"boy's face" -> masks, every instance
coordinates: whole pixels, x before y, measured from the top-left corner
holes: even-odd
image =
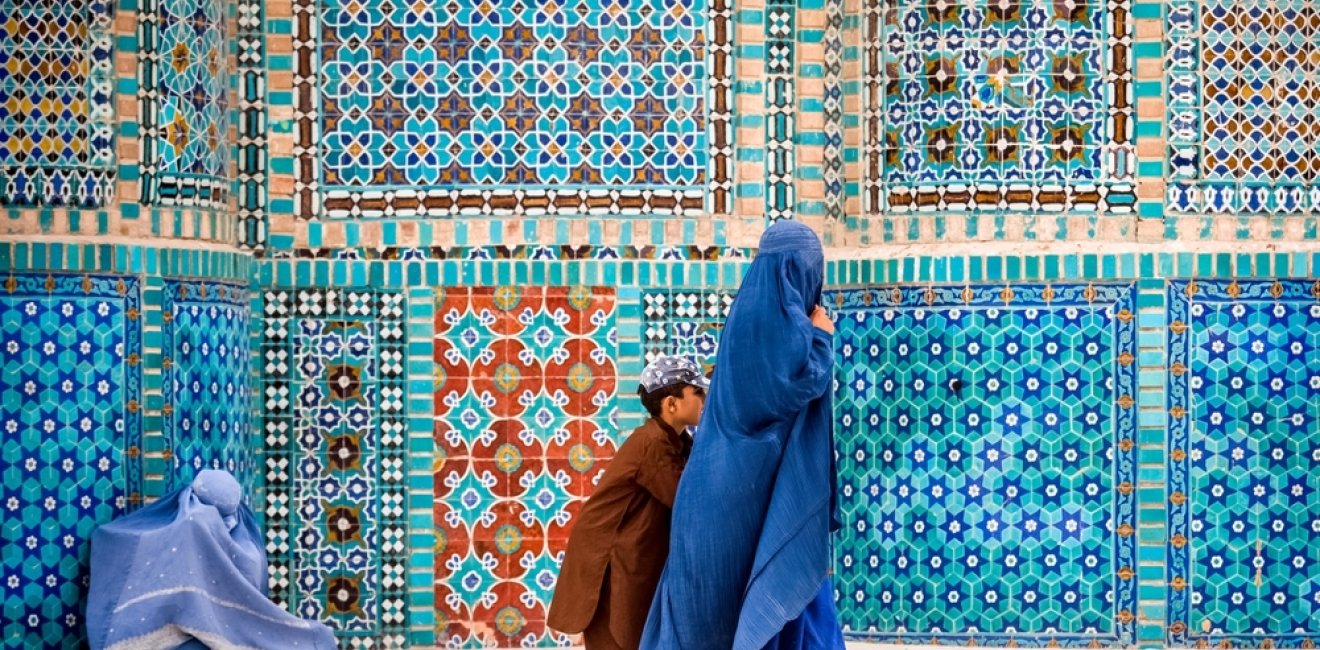
[[[664,412],[669,415],[670,422],[679,430],[698,425],[704,404],[705,389],[685,385],[681,397],[670,397],[665,399]]]

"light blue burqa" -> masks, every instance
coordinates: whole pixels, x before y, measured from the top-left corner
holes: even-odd
[[[131,650],[188,648],[333,650],[337,647],[331,630],[322,624],[298,619],[266,597],[267,559],[253,512],[241,502],[241,489],[230,473],[205,469],[187,486],[131,514],[103,525],[93,533],[91,545],[91,576],[87,615],[88,636],[92,650]]]
[[[835,524],[831,405],[832,337],[812,325],[808,314],[819,303],[823,282],[823,253],[819,239],[809,228],[794,222],[781,222],[768,228],[735,300],[721,336],[712,385],[694,441],[694,447],[680,483],[673,510],[670,554],[641,640],[643,650],[681,650],[842,649],[843,643],[829,579],[830,533]]]

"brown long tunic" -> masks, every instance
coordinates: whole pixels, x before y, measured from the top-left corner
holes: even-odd
[[[668,553],[671,511],[681,473],[691,446],[691,439],[653,418],[633,432],[608,466],[594,494],[583,507],[571,534],[547,619],[548,626],[566,633],[582,633],[596,615],[607,569],[609,606],[600,608],[608,617],[609,630],[620,648],[638,649],[645,622]]]

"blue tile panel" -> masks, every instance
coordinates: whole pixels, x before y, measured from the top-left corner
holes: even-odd
[[[1134,285],[1076,284],[865,289],[830,292],[825,301],[836,309],[836,447],[843,528],[836,537],[836,589],[844,630],[857,637],[888,642],[1084,647],[1133,644],[1137,595],[1136,313]]]
[[[143,204],[218,207],[227,207],[230,156],[228,91],[230,82],[227,2],[220,0],[144,0],[138,26],[139,95],[142,142],[141,153],[141,200]]]
[[[185,485],[200,469],[217,468],[232,472],[248,489],[255,485],[254,455],[258,439],[252,435],[250,329],[250,299],[248,286],[198,280],[167,280],[164,285],[162,311],[163,330],[162,388],[167,397],[162,425],[166,452],[171,461],[167,473],[166,490]]]
[[[1134,201],[1135,150],[1132,136],[1131,1],[1107,3],[1067,2],[1052,3],[921,1],[890,3],[864,2],[864,58],[865,214],[877,215],[927,211],[1079,210],[1104,213],[1130,212]]]
[[[1183,647],[1205,644],[1262,647],[1313,647],[1320,639],[1320,561],[1315,540],[1320,527],[1320,501],[1315,497],[1320,465],[1320,415],[1317,411],[1320,377],[1320,282],[1295,280],[1177,280],[1168,284],[1168,377],[1169,439],[1168,644]]]
[[[15,206],[62,206],[97,207],[106,204],[114,189],[113,104],[112,27],[114,4],[105,0],[73,2],[34,2],[30,0],[0,0],[0,57],[4,62],[0,67],[0,137],[0,204]]]
[[[1209,0],[1202,2],[1171,0],[1168,4],[1168,45],[1167,74],[1169,175],[1167,209],[1175,213],[1297,214],[1315,211],[1320,204],[1320,91],[1315,82],[1314,46],[1320,23],[1312,3],[1304,0]]]
[[[684,212],[728,212],[731,186],[729,9],[722,3],[583,3],[459,2],[450,4],[328,1],[297,0],[298,36],[299,134],[306,149],[298,199],[300,216],[336,218],[534,213],[680,214]]]
[[[85,643],[83,600],[88,580],[88,544],[93,528],[123,513],[140,499],[141,407],[142,403],[140,298],[138,280],[126,277],[31,274],[14,274],[5,278],[0,295],[0,346],[3,371],[0,375],[0,480],[3,484],[3,524],[0,528],[0,563],[3,567],[3,636],[6,648],[81,648]]]
[[[266,55],[266,20],[264,4],[261,0],[237,0],[237,90],[236,98],[238,111],[237,180],[239,231],[239,245],[244,248],[261,251],[266,247],[269,222],[269,156],[268,141],[271,133],[267,105],[267,67],[270,62]]]
[[[795,93],[795,22],[796,3],[790,0],[770,0],[766,5],[766,103],[767,145],[766,214],[770,222],[792,218],[794,213],[794,162],[796,98]]]

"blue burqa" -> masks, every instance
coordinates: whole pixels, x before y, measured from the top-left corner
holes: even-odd
[[[267,560],[253,512],[241,502],[241,489],[230,473],[205,469],[187,486],[131,514],[100,526],[93,534],[91,546],[91,577],[86,621],[92,650],[199,649],[278,649],[335,650],[336,644],[332,631],[320,623],[300,620],[268,599],[265,594]]]
[[[844,648],[828,574],[830,559],[829,533],[835,527],[831,405],[832,337],[812,325],[808,314],[819,303],[823,282],[823,252],[818,237],[808,228],[796,222],[779,222],[768,229],[742,283],[721,336],[712,385],[673,507],[670,554],[648,617],[641,647],[645,650],[759,650],[763,648]]]

